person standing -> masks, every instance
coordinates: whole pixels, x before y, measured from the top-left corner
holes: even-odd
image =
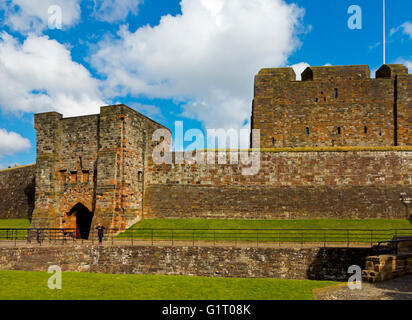
[[[103,240],[105,227],[103,226],[99,223],[97,227],[96,226],[96,230],[98,230],[98,234],[99,244],[103,244],[102,243]]]

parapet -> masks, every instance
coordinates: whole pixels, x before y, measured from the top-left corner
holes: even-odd
[[[408,68],[405,66],[401,64],[385,64],[380,67],[376,72],[376,78],[394,78],[399,75],[408,75]]]
[[[312,67],[308,67],[302,74],[302,81],[332,80],[337,79],[353,80],[368,79],[370,78],[370,70],[368,65],[353,65],[351,66],[332,66]]]
[[[256,77],[256,81],[262,80],[273,81],[296,81],[296,74],[293,69],[294,68],[288,67],[286,68],[267,68],[260,70],[260,71]]]

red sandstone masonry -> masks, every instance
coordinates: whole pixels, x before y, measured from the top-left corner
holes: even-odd
[[[296,77],[292,68],[278,68],[261,70],[255,79],[255,90],[252,119],[252,129],[259,129],[261,134],[261,147],[267,148],[276,147],[344,146],[377,146],[410,145],[412,133],[412,119],[410,110],[412,106],[410,95],[412,84],[412,78],[405,66],[401,65],[384,65],[376,72],[376,79],[370,79],[369,66],[341,66],[309,67],[302,73],[302,81],[296,81]]]
[[[233,165],[227,164],[223,165],[195,164],[157,165],[150,161],[146,169],[146,178],[149,185],[164,184],[226,186],[258,186],[291,187],[305,186],[309,187],[326,186],[378,186],[399,185],[408,186],[412,185],[412,151],[348,151],[342,152],[262,152],[259,174],[250,176],[242,175],[242,165]]]
[[[347,152],[285,152],[281,153],[267,152],[262,153],[261,169],[256,176],[243,176],[239,165],[155,165],[149,162],[146,172],[147,185],[145,195],[145,217],[160,218],[240,218],[259,219],[356,218],[406,218],[411,214],[400,200],[401,192],[412,197],[412,151],[351,151]]]

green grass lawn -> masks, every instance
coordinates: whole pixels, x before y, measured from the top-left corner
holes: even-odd
[[[309,220],[240,220],[204,219],[145,219],[119,235],[117,239],[160,239],[193,240],[222,241],[297,242],[347,242],[375,242],[389,240],[398,234],[412,235],[412,220],[380,220],[376,219],[366,220],[315,219]],[[5,219],[0,221],[0,228],[30,228],[30,223],[28,219]],[[10,232],[0,231],[0,238],[10,237]],[[25,232],[20,231],[17,235],[17,239],[25,239]],[[348,232],[341,229],[348,229],[357,230]]]
[[[298,280],[218,278],[193,277],[185,276],[126,275],[121,275],[63,272],[62,277],[62,290],[50,290],[47,285],[50,274],[43,272],[11,271],[0,271],[0,300],[12,300],[23,299],[38,300],[42,299],[51,300],[66,300],[70,299],[77,300],[156,300],[310,300],[314,298],[312,290],[336,284],[336,282],[322,281]]]
[[[408,220],[379,220],[375,219],[365,220],[350,220],[328,219],[293,220],[240,220],[204,219],[145,219],[131,228],[160,228],[183,229],[279,229],[366,229],[397,229],[407,228],[412,229],[412,221]]]
[[[30,220],[28,219],[0,219],[0,228],[30,228]]]
[[[136,238],[143,239],[163,239],[192,240],[227,241],[252,241],[275,242],[279,241],[288,242],[309,242],[313,241],[344,242],[348,239],[352,242],[373,242],[391,240],[395,234],[405,234],[412,235],[412,222],[408,220],[341,220],[333,219],[311,220],[224,220],[214,219],[210,220],[204,219],[145,219],[117,237],[124,239]],[[341,229],[352,229],[353,231],[347,231]]]

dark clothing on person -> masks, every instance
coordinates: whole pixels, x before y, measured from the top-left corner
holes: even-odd
[[[103,240],[105,227],[103,226],[98,227],[100,226],[96,227],[97,231],[98,229],[98,233],[99,243],[101,244]]]

